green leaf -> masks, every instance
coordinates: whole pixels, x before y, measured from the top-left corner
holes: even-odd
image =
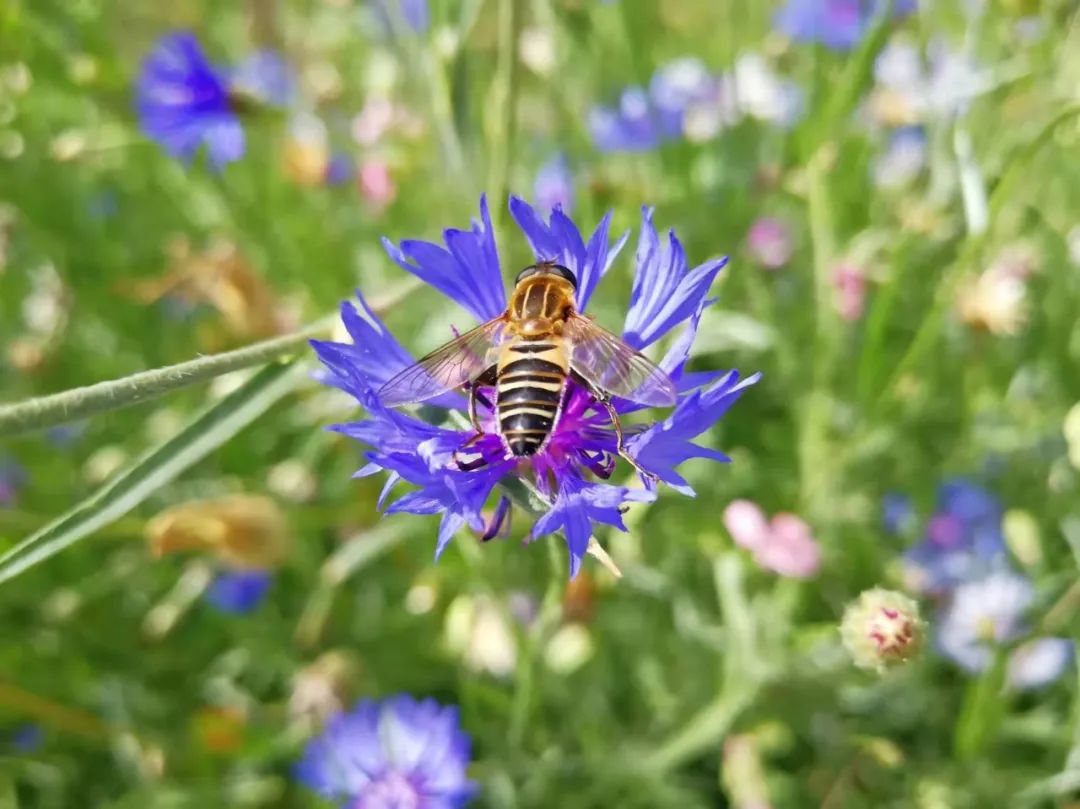
[[[954,751],[959,760],[971,760],[981,754],[995,734],[1005,714],[1006,702],[1003,693],[1006,672],[1007,654],[999,649],[992,665],[967,687],[960,716],[957,722],[954,739]]]
[[[307,365],[284,362],[266,367],[236,390],[206,410],[177,435],[141,457],[131,466],[89,497],[0,556],[0,583],[15,577],[121,517],[235,435],[306,379]]]

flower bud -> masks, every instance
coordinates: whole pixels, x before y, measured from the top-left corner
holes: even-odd
[[[571,623],[563,626],[552,636],[544,652],[544,660],[549,670],[560,675],[568,675],[577,670],[591,659],[594,653],[594,645],[590,632],[583,624]]]
[[[361,663],[347,651],[332,650],[323,654],[319,658],[296,673],[288,705],[289,714],[296,721],[311,722],[321,726],[331,715],[341,712],[354,695],[355,687],[361,673]]]
[[[840,629],[843,642],[857,667],[882,671],[887,666],[907,661],[919,651],[923,637],[923,625],[916,602],[900,593],[878,587],[864,592],[846,608]]]
[[[514,670],[517,664],[517,642],[504,614],[490,598],[460,595],[448,607],[445,619],[445,645],[450,652],[460,657],[466,668],[476,672],[486,672],[498,677],[508,677]]]
[[[1017,509],[1010,509],[1004,514],[1002,525],[1006,545],[1012,552],[1023,566],[1030,568],[1038,566],[1043,561],[1043,555],[1038,520],[1029,512]]]

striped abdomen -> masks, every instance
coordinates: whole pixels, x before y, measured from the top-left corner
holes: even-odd
[[[500,433],[509,451],[516,456],[530,456],[538,451],[556,424],[559,414],[564,386],[567,377],[568,357],[562,344],[539,338],[532,340],[519,340],[511,342],[502,349],[497,366],[497,390],[496,403]]]

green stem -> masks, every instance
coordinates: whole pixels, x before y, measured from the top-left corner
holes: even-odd
[[[547,542],[551,569],[547,586],[537,621],[529,633],[517,666],[516,684],[509,720],[508,739],[512,748],[521,748],[534,702],[534,687],[542,653],[561,619],[561,605],[563,566],[554,543]]]
[[[425,57],[428,86],[430,90],[431,114],[452,174],[459,177],[465,177],[465,161],[464,152],[454,118],[453,105],[450,86],[443,66],[436,55],[429,50]]]
[[[1061,111],[1048,122],[1039,133],[1014,156],[990,195],[985,229],[979,232],[968,232],[956,259],[944,272],[929,311],[922,320],[911,343],[899,362],[881,394],[882,399],[887,398],[911,369],[915,367],[934,344],[944,323],[948,305],[954,298],[957,285],[977,255],[1005,203],[1015,198],[1014,190],[1017,183],[1025,177],[1029,162],[1053,136],[1059,126],[1080,115],[1080,105],[1072,105]]]
[[[832,274],[836,251],[831,206],[829,200],[827,175],[832,149],[822,148],[816,153],[807,166],[807,195],[808,215],[811,232],[815,295],[817,338],[822,341],[831,335],[836,325],[836,315],[833,303],[833,283]]]
[[[264,341],[239,349],[184,362],[17,403],[0,406],[0,437],[8,437],[135,405],[174,391],[235,371],[285,359],[305,349],[310,338],[329,333],[336,318],[324,318],[298,332]],[[386,310],[420,286],[420,281],[410,281],[372,303],[375,312]]]
[[[664,773],[680,766],[716,745],[728,732],[738,717],[752,702],[768,675],[757,646],[758,630],[753,617],[753,610],[744,589],[742,563],[737,553],[729,552],[718,557],[713,564],[714,582],[724,621],[725,647],[720,687],[717,696],[645,759],[645,766],[655,772]]]
[[[89,738],[99,739],[110,736],[114,729],[97,716],[78,708],[73,708],[28,691],[14,684],[0,681],[0,706],[18,715],[27,717],[57,730]]]
[[[111,380],[0,407],[0,438],[88,417],[99,413],[131,406],[173,391],[234,371],[286,358],[304,346],[309,338],[329,330],[331,321],[321,321],[297,333],[265,341],[240,349],[134,374],[115,380]]]
[[[492,115],[489,121],[489,145],[488,189],[498,201],[505,200],[509,192],[509,178],[514,152],[513,148],[517,126],[518,43],[522,16],[519,0],[499,0],[498,17],[498,50],[496,71],[492,85],[491,100]]]
[[[822,147],[811,159],[807,168],[808,195],[807,201],[812,240],[815,311],[815,342],[813,378],[802,406],[799,436],[799,454],[803,507],[812,516],[821,515],[823,508],[823,499],[829,493],[833,459],[829,444],[829,426],[830,410],[827,392],[839,345],[839,321],[833,300],[833,275],[836,252],[833,217],[829,197],[827,164],[830,160],[828,147]]]
[[[755,692],[752,686],[742,686],[724,690],[645,760],[646,766],[654,771],[667,772],[694,758],[721,740],[729,730],[737,718],[750,703]]]

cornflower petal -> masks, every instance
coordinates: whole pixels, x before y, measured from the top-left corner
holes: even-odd
[[[656,365],[666,372],[675,383],[679,393],[687,393],[695,389],[708,385],[727,374],[726,370],[686,373],[685,367],[705,307],[711,305],[716,299],[702,301],[697,312],[691,317],[664,356]],[[630,413],[644,409],[648,406],[616,397],[613,401],[618,413]]]
[[[923,539],[907,551],[904,558],[919,589],[931,592],[945,592],[964,582],[1009,567],[1002,522],[1003,509],[1000,503],[990,492],[963,478],[954,478],[944,482],[939,489],[937,507],[925,528]]]
[[[572,210],[574,194],[574,177],[566,156],[560,152],[550,158],[537,172],[534,182],[534,198],[541,211],[551,211],[557,207],[568,213]]]
[[[610,211],[602,218],[586,246],[577,227],[561,209],[552,209],[548,223],[523,199],[511,197],[509,208],[512,216],[527,238],[538,261],[556,261],[572,271],[579,282],[575,303],[579,310],[584,310],[601,277],[606,273],[626,242],[630,232],[623,233],[613,246],[609,247]]]
[[[586,553],[594,522],[610,525],[622,531],[626,530],[620,509],[625,502],[650,502],[656,498],[655,492],[600,483],[588,483],[576,474],[567,474],[563,478],[556,498],[550,510],[538,519],[530,535],[535,538],[563,529],[567,540],[569,555],[570,577],[575,577]]]
[[[587,123],[593,143],[601,152],[614,152],[618,151],[635,152],[651,150],[660,144],[662,136],[649,107],[649,96],[642,87],[630,87],[623,91],[618,108],[603,106],[593,107],[589,113]]]
[[[702,61],[694,57],[683,57],[661,66],[652,76],[649,87],[649,96],[656,120],[664,137],[674,138],[682,134],[685,110],[693,104],[704,101],[716,92],[717,81],[709,72]]]
[[[748,387],[760,379],[760,372],[741,380],[737,371],[733,371],[706,388],[694,391],[680,401],[668,417],[639,434],[628,439],[626,443],[638,464],[685,495],[693,496],[694,492],[683,477],[676,472],[674,467],[691,458],[708,458],[722,462],[730,460],[723,453],[694,444],[690,441],[716,423]]]
[[[402,13],[408,25],[414,32],[422,34],[427,32],[430,24],[430,13],[427,0],[401,0],[401,5]]]
[[[205,595],[206,600],[220,611],[233,614],[246,614],[257,608],[267,594],[272,582],[272,575],[264,570],[252,570],[248,571],[229,571],[221,573],[214,579]]]
[[[414,359],[392,335],[358,290],[355,292],[361,312],[349,300],[342,303],[339,310],[342,321],[353,342],[351,344],[317,340],[308,341],[333,375],[321,380],[354,395],[359,387],[376,391],[396,374],[413,364]],[[450,392],[428,400],[426,404],[453,409],[464,409],[465,401],[460,395]]]
[[[237,114],[236,97],[243,95],[259,103],[284,104],[291,92],[292,77],[286,63],[270,52],[257,53],[231,71],[214,66],[208,59],[196,37],[191,32],[178,32],[161,37],[144,61],[137,81],[135,104],[142,132],[175,157],[188,163],[204,145],[212,166],[218,170],[242,157],[245,151],[245,134]]]
[[[239,121],[235,116],[227,115],[208,123],[203,130],[201,136],[207,144],[209,158],[212,166],[217,170],[222,170],[226,164],[239,160],[243,156],[245,149],[245,135]]]
[[[253,54],[245,59],[230,72],[229,79],[230,89],[265,104],[282,107],[287,106],[291,101],[295,92],[294,76],[289,66],[276,52],[264,50]]]
[[[636,256],[637,270],[632,290],[630,306],[624,326],[624,339],[635,348],[644,348],[663,336],[676,325],[694,315],[699,309],[716,275],[727,263],[726,257],[709,261],[689,271],[684,250],[673,231],[669,231],[668,245],[662,245],[652,221],[653,211],[650,207],[642,207],[642,224]]]
[[[203,143],[209,147],[213,163],[218,166],[243,154],[243,135],[237,132],[239,124],[230,107],[225,75],[210,63],[195,36],[189,32],[178,32],[161,38],[143,63],[136,87],[136,108],[143,132],[162,146],[169,154],[186,161],[191,159]]]
[[[715,302],[716,299],[703,299],[699,304],[697,310],[692,316],[676,340],[672,343],[667,352],[658,364],[660,368],[666,372],[678,383],[683,380],[685,365],[688,360],[690,351],[695,340],[702,316],[705,308]],[[725,372],[707,372],[706,376],[717,378]],[[697,383],[694,387],[699,387],[701,383]],[[680,391],[685,389],[680,384]]]
[[[1073,641],[1065,638],[1038,638],[1023,644],[1012,653],[1008,662],[1006,679],[1009,685],[1019,690],[1033,690],[1049,685],[1061,676],[1072,661],[1075,653]]]
[[[430,699],[418,701],[406,694],[377,702],[363,700],[350,711],[332,717],[321,734],[309,742],[295,772],[297,779],[323,796],[344,802],[351,807],[379,807],[407,805],[416,809],[460,809],[476,791],[476,785],[467,779],[466,771],[470,758],[470,739],[461,729],[456,708],[442,706]]]
[[[1034,587],[1026,578],[1009,570],[1000,570],[981,579],[964,582],[953,592],[947,606],[939,618],[935,645],[944,656],[971,673],[981,672],[991,664],[995,646],[1015,640],[1023,632],[1023,615],[1035,599]]]
[[[469,312],[481,323],[503,314],[507,305],[503,280],[486,197],[481,197],[479,223],[474,220],[469,231],[448,229],[444,231],[445,248],[426,241],[406,240],[398,246],[385,237],[382,242],[389,256],[401,267],[442,292]]]
[[[846,51],[855,47],[870,28],[876,15],[886,7],[884,0],[788,0],[774,18],[774,27],[797,42],[818,42],[831,50]],[[896,0],[892,7],[892,16],[896,18],[914,12],[917,0]]]

